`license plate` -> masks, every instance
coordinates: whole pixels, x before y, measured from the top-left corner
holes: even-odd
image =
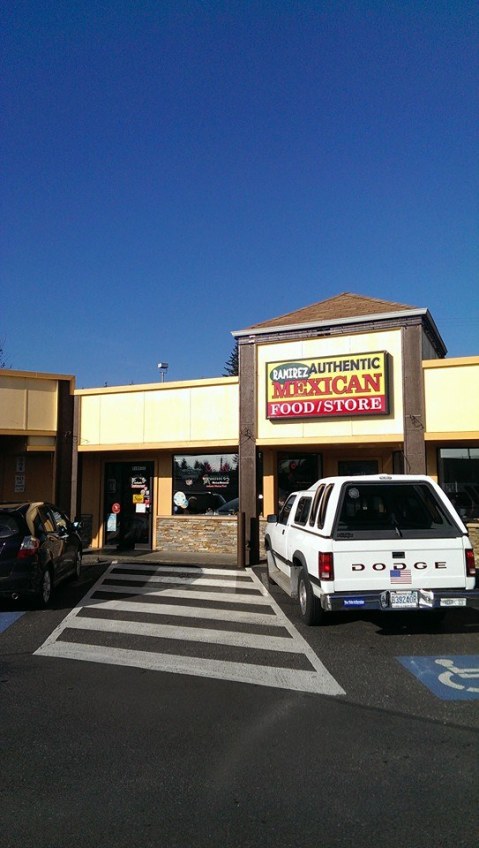
[[[440,607],[461,607],[466,606],[466,598],[440,598]]]
[[[390,604],[391,608],[399,608],[403,609],[408,608],[415,608],[418,604],[418,591],[390,591]]]

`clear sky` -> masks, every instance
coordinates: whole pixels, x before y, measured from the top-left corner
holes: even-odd
[[[478,64],[479,8],[476,2],[429,0],[275,0],[2,0],[2,198],[0,335],[7,364],[14,368],[76,374],[78,387],[157,382],[157,362],[167,360],[169,381],[221,375],[234,343],[230,332],[347,291],[429,308],[452,356],[479,355],[478,236]]]

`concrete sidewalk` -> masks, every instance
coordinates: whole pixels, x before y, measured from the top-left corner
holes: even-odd
[[[164,552],[144,550],[119,551],[109,548],[100,550],[86,549],[83,554],[83,566],[89,566],[101,564],[108,564],[112,562],[161,564],[174,565],[189,565],[224,568],[237,568],[237,559],[236,554],[211,554],[200,552],[196,553],[186,552],[179,553],[175,552]]]

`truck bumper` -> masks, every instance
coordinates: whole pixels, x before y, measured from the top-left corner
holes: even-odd
[[[408,590],[403,589],[399,590],[373,591],[353,593],[343,592],[320,596],[321,606],[326,611],[376,610],[389,612],[398,612],[409,610],[426,611],[436,609],[448,609],[470,607],[479,609],[479,589],[466,590],[437,589],[433,590],[418,589]]]

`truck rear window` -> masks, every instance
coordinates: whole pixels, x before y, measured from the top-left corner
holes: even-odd
[[[426,538],[455,537],[463,535],[432,488],[425,483],[406,483],[396,482],[375,484],[351,482],[343,486],[334,535],[336,539],[355,538]]]

